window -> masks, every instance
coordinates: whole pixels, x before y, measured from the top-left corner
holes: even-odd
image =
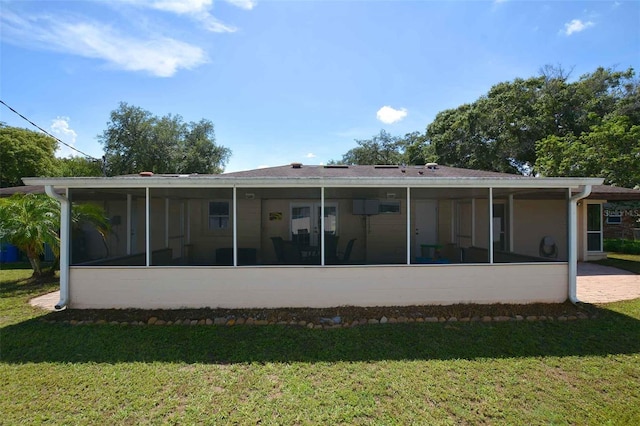
[[[230,216],[229,214],[230,210],[228,201],[210,201],[209,204],[209,230],[216,230],[227,229],[229,228]]]
[[[379,204],[379,208],[378,210],[380,214],[400,214],[400,201],[380,201]]]
[[[599,204],[587,204],[587,251],[602,251],[602,206]]]
[[[622,216],[620,215],[610,215],[606,217],[606,223],[609,224],[621,224],[622,222]]]

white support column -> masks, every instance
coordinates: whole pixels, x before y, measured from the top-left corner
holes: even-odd
[[[568,294],[569,300],[573,303],[580,302],[577,298],[577,263],[578,259],[577,252],[578,228],[577,219],[577,203],[584,198],[588,197],[592,190],[592,185],[585,185],[581,192],[571,196],[571,188],[568,188],[569,194],[569,227],[568,232],[569,248],[568,253],[569,279]]]
[[[320,223],[320,254],[321,266],[325,266],[325,235],[324,231],[325,227],[325,189],[323,185],[321,188],[321,200]],[[313,211],[311,216],[313,217]]]
[[[494,229],[493,222],[493,191],[491,187],[489,189],[488,204],[489,226],[489,239],[488,237],[489,245],[489,263],[492,264],[494,263],[494,242],[493,227]]]
[[[514,201],[513,194],[508,195],[508,222],[509,242],[508,251],[512,252],[514,249],[514,236],[513,232],[514,226]]]
[[[145,231],[146,263],[147,268],[151,265],[152,259],[150,236],[150,190],[147,186],[145,189]]]
[[[454,200],[450,200],[451,217],[450,220],[450,233],[451,243],[458,243],[456,240],[456,214],[457,204]]]
[[[165,197],[165,247],[169,248],[169,199]]]
[[[232,216],[233,220],[233,266],[236,267],[238,266],[238,258],[237,235],[237,189],[234,185],[233,190],[233,195],[232,206],[233,212]]]
[[[407,257],[406,260],[408,265],[411,264],[411,231],[412,227],[411,226],[411,194],[410,187],[406,187],[406,209],[407,213],[406,240]]]
[[[190,200],[187,200],[186,203],[186,243],[189,244],[191,243],[191,233],[190,235],[191,227],[191,205]]]
[[[472,199],[471,200],[471,213],[472,217],[471,230],[471,246],[475,246],[476,242],[476,234],[475,230],[476,228],[476,207],[475,198],[474,198]]]
[[[132,234],[131,236],[132,230],[132,194],[127,194],[126,218],[126,254],[129,255],[132,253]]]

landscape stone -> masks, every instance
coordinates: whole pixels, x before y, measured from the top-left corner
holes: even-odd
[[[381,317],[381,318],[379,322],[382,324],[386,324],[388,322],[388,318],[385,316]]]
[[[149,318],[147,322],[148,325],[152,325],[155,324],[158,319],[157,317],[153,316]]]
[[[226,324],[227,320],[227,318],[225,317],[216,317],[214,320],[214,324],[217,325],[222,325]]]
[[[425,316],[424,321],[427,322],[433,323],[438,322],[438,318],[436,317],[426,317]]]

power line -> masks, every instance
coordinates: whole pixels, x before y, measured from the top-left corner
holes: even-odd
[[[79,153],[92,160],[101,162],[102,160],[96,158],[68,144],[61,140],[57,137],[51,134],[47,131],[17,111],[2,100],[0,98],[0,103],[1,103],[14,113],[41,131],[48,136],[54,139],[58,142]]]

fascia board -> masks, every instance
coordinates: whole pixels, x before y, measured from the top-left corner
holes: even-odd
[[[26,185],[49,185],[62,188],[184,188],[211,187],[316,187],[383,187],[444,188],[448,187],[457,188],[576,188],[585,185],[600,185],[604,182],[602,178],[498,178],[471,177],[451,178],[421,177],[413,178],[387,178],[381,177],[341,178],[305,177],[283,178],[262,178],[256,177],[232,178],[201,176],[191,176],[187,177],[114,177],[108,178],[100,177],[78,178],[23,178]]]

